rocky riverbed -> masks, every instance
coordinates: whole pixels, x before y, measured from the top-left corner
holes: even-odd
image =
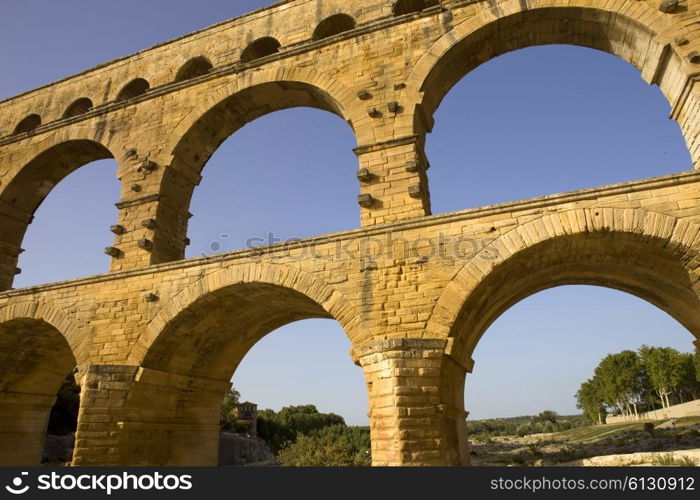
[[[700,458],[695,452],[700,448],[700,424],[687,425],[676,428],[656,428],[650,431],[643,430],[640,424],[618,427],[608,430],[607,426],[597,426],[592,429],[593,438],[587,438],[573,432],[564,432],[549,434],[538,434],[521,437],[513,436],[499,436],[484,440],[471,442],[471,460],[473,465],[496,466],[513,466],[524,465],[535,466],[558,465],[612,465],[616,462],[626,461],[630,464],[641,465],[654,459],[661,461],[669,458],[667,453],[692,450],[685,454],[699,466]],[[634,457],[603,459],[594,459],[594,457],[607,457],[640,453],[648,454]]]

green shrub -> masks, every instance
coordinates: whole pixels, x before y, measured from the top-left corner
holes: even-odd
[[[279,452],[278,457],[283,466],[347,467],[352,466],[370,466],[371,462],[369,429],[365,427],[349,427],[342,425],[335,425],[306,434],[302,434],[297,437],[296,441],[287,445]]]
[[[345,426],[344,420],[341,416],[331,413],[320,413],[314,405],[286,406],[279,412],[267,409],[258,412],[258,436],[264,440],[275,454],[296,440],[299,435],[308,433],[331,426]]]
[[[696,466],[698,465],[697,461],[692,458],[687,456],[677,457],[674,458],[673,453],[662,453],[653,455],[651,463],[655,466]]]

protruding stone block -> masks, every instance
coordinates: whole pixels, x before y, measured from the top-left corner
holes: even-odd
[[[144,227],[150,229],[156,229],[157,227],[157,222],[154,218],[150,218],[142,221],[141,224]]]
[[[141,163],[141,169],[147,172],[151,172],[155,171],[158,167],[158,166],[155,162],[148,160],[146,160]]]
[[[418,172],[420,171],[420,167],[418,162],[414,160],[409,160],[411,161],[406,162],[406,170],[409,172],[413,173]]]
[[[362,194],[358,196],[358,201],[359,205],[365,208],[369,208],[373,206],[374,205],[374,201],[373,197],[369,194]]]
[[[117,247],[109,246],[104,249],[104,253],[112,257],[117,258],[115,257],[120,257],[122,254],[121,250]]]
[[[665,0],[660,4],[659,9],[660,11],[666,13],[672,13],[676,11],[679,5],[679,0]]]
[[[420,185],[416,184],[417,185],[411,185],[409,188],[409,195],[413,198],[419,198],[422,196],[423,192],[422,188]]]
[[[371,180],[372,176],[371,172],[366,168],[362,168],[358,170],[356,175],[358,179],[362,182],[368,182]]]
[[[139,239],[137,243],[137,246],[142,249],[151,251],[153,244],[151,240],[143,238],[145,239]]]

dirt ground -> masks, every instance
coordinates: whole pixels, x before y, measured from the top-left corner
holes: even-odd
[[[651,431],[644,430],[642,424],[634,424],[626,426],[596,426],[588,428],[589,432],[579,429],[549,434],[538,434],[521,437],[513,436],[502,436],[481,440],[472,440],[470,449],[472,465],[492,466],[517,465],[542,466],[563,464],[586,458],[642,452],[656,452],[660,454],[678,450],[687,450],[700,448],[700,422],[671,428],[655,428]]]

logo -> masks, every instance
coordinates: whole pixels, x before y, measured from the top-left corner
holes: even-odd
[[[5,486],[6,490],[11,493],[16,495],[20,495],[26,493],[29,489],[29,485],[22,486],[23,482],[23,478],[21,476],[28,476],[28,472],[22,472],[20,476],[16,477],[12,480],[12,486],[9,485]]]

